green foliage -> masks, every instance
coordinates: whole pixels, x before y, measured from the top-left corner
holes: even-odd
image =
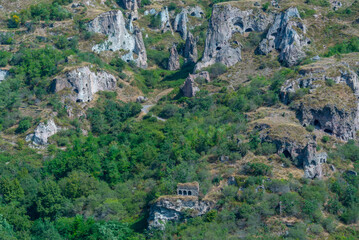
[[[20,17],[14,13],[13,13],[8,20],[8,25],[7,23],[8,28],[18,28],[20,25]]]
[[[0,239],[15,240],[16,240],[15,233],[14,234],[13,228],[1,214],[0,216]]]
[[[328,57],[333,56],[339,54],[344,54],[354,52],[359,52],[359,39],[358,37],[347,40],[346,40],[341,43],[339,43],[332,47],[329,47],[329,49],[327,53],[326,52],[325,57]]]
[[[157,29],[161,27],[161,16],[158,14],[154,15],[151,16],[150,25],[148,25],[152,28],[153,28]]]
[[[270,2],[267,2],[263,4],[262,7],[263,11],[267,11],[270,5]]]
[[[220,63],[216,63],[214,64],[204,70],[207,71],[208,71],[210,75],[211,79],[213,79],[226,72],[227,71],[227,67],[224,64]]]
[[[14,33],[6,32],[0,32],[0,44],[9,45],[13,44],[14,42]]]
[[[151,0],[142,0],[141,3],[141,7],[143,7],[147,5],[150,5],[151,4]]]
[[[306,3],[310,5],[312,5],[324,7],[329,7],[330,5],[329,1],[325,0],[306,0]]]
[[[65,200],[61,193],[61,191],[57,183],[51,180],[46,180],[48,181],[43,181],[41,185],[38,190],[38,193],[36,203],[36,210],[38,214],[42,217],[47,217],[54,218],[59,215],[61,215],[61,212],[63,208],[63,204],[65,203]]]
[[[22,12],[22,18],[33,20],[38,20],[47,21],[52,20],[57,21],[61,21],[66,19],[71,18],[72,14],[66,9],[62,7],[57,3],[56,2],[52,4],[41,3],[36,5],[34,5],[30,6],[30,9],[24,12]]]
[[[256,176],[260,176],[271,175],[272,167],[262,163],[248,163],[246,166],[246,173],[252,175]]]
[[[316,128],[312,125],[308,125],[306,128],[307,131],[309,132],[313,132],[315,129]]]
[[[179,110],[179,108],[175,105],[165,105],[162,110],[159,114],[159,117],[167,119],[173,117]]]
[[[12,57],[12,53],[5,51],[0,51],[0,67],[6,67],[9,62],[10,61]]]
[[[19,134],[26,132],[32,125],[31,120],[32,122],[32,118],[30,117],[26,117],[24,118],[20,121],[18,126],[16,130],[14,131]]]

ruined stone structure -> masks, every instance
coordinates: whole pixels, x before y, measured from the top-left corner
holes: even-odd
[[[178,195],[187,196],[198,196],[199,192],[199,183],[197,182],[194,182],[190,183],[179,183],[177,186],[177,193]]]

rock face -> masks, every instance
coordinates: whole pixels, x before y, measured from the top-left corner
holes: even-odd
[[[138,9],[141,4],[141,0],[122,0],[122,4],[124,8],[130,10],[131,12],[131,17],[134,21],[135,20],[138,18]]]
[[[98,16],[93,20],[88,23],[88,31],[106,35],[108,36],[108,39],[103,43],[95,45],[92,49],[96,52],[107,51],[117,51],[122,50],[126,53],[121,56],[123,60],[128,62],[132,60],[136,62],[138,66],[143,68],[147,67],[147,56],[142,37],[142,35],[138,29],[127,29],[125,20],[121,11],[111,11],[103,13]],[[138,58],[134,59],[134,54],[136,54]],[[129,26],[133,26],[130,23]],[[133,30],[133,32],[129,30]]]
[[[202,18],[204,16],[204,12],[201,7],[197,6],[193,7],[188,7],[187,9],[189,14],[194,17],[198,18]]]
[[[312,179],[317,178],[321,179],[324,176],[323,171],[323,164],[326,163],[327,157],[327,153],[323,152],[322,153],[318,153],[316,152],[316,148],[317,146],[315,142],[310,142],[306,147],[305,151],[306,155],[303,162],[304,173],[304,177]]]
[[[168,63],[168,70],[176,70],[180,69],[179,56],[177,51],[177,47],[174,45],[173,45],[170,50],[170,55]]]
[[[169,221],[180,221],[184,219],[184,210],[190,210],[192,217],[204,215],[207,212],[212,208],[212,204],[207,201],[199,201],[197,197],[171,196],[166,197],[162,197],[157,200],[155,204],[151,206],[149,220],[148,218],[149,228],[156,228],[164,230],[165,224]]]
[[[54,80],[52,88],[54,92],[58,92],[65,89],[70,89],[73,91],[69,97],[72,100],[78,102],[90,102],[93,98],[93,96],[97,91],[115,90],[116,86],[116,78],[112,75],[104,71],[93,72],[87,67],[83,67],[67,72],[64,77],[58,78]]]
[[[241,60],[241,47],[239,42],[232,39],[235,33],[243,34],[246,32],[255,31],[260,32],[264,31],[274,18],[270,15],[266,15],[263,11],[256,9],[247,10],[243,11],[238,8],[231,5],[231,3],[226,4],[214,5],[208,29],[203,58],[201,62],[197,63],[195,71],[207,67],[215,63],[221,63],[226,65],[227,67],[232,66]]]
[[[161,25],[160,30],[163,32],[171,31],[173,35],[173,31],[171,26],[169,14],[168,9],[167,7],[166,7],[161,10],[156,16],[160,17]]]
[[[187,16],[188,12],[186,9],[182,9],[182,11],[177,15],[175,19],[173,28],[175,32],[179,32],[183,40],[187,38],[187,26],[188,18]]]
[[[356,133],[359,128],[359,83],[358,76],[353,70],[356,64],[357,54],[351,54],[340,63],[333,58],[320,60],[312,64],[301,66],[299,78],[287,80],[281,90],[281,100],[287,104],[293,101],[291,105],[296,111],[298,118],[304,126],[313,125],[316,129],[321,130],[345,141],[356,138]],[[310,92],[297,100],[290,98],[302,89],[306,89]],[[330,87],[326,82],[332,82]],[[351,60],[355,62],[348,62]]]
[[[39,145],[46,145],[48,142],[48,138],[57,133],[59,129],[57,127],[53,119],[51,119],[46,122],[46,123],[43,122],[38,125],[35,130],[33,134],[30,134],[26,136],[26,141],[32,141],[34,144]]]
[[[266,55],[274,50],[278,50],[280,53],[279,59],[287,65],[292,66],[298,63],[305,56],[304,47],[310,44],[310,40],[306,37],[305,38],[306,29],[305,25],[301,22],[300,15],[297,8],[290,8],[283,12],[277,15],[273,24],[268,31],[266,38],[261,41],[259,48],[259,52]]]
[[[0,83],[4,80],[5,80],[8,75],[9,75],[9,71],[5,70],[1,70],[0,68]]]
[[[198,58],[197,43],[197,39],[195,39],[193,35],[189,32],[187,35],[186,43],[185,44],[184,55],[185,59],[185,63],[196,63]]]
[[[187,78],[184,84],[181,88],[182,91],[184,96],[187,97],[194,97],[199,90],[200,92],[200,89],[198,87],[196,82],[195,81],[194,75],[192,75],[190,74]]]

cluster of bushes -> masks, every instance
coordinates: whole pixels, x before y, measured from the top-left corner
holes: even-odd
[[[328,57],[336,55],[349,53],[354,52],[359,52],[359,38],[357,37],[355,37],[351,39],[335,45],[335,46],[329,48],[328,52],[325,55],[325,57]]]

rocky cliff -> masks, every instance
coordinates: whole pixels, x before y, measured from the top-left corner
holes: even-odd
[[[171,71],[180,69],[179,57],[176,45],[173,45],[170,49],[170,54],[168,62],[168,70],[172,70]]]
[[[299,13],[297,9],[292,7],[283,12],[280,13],[276,16],[273,24],[268,31],[266,37],[260,44],[259,49],[260,53],[264,54],[268,54],[274,50],[278,50],[280,53],[279,59],[287,65],[290,66],[297,64],[301,59],[305,57],[304,47],[310,44],[310,40],[305,36],[306,30],[305,26],[302,22]]]
[[[100,71],[96,72],[91,71],[89,67],[81,67],[65,73],[63,77],[60,77],[54,80],[52,88],[54,92],[59,92],[65,89],[70,89],[71,93],[66,96],[73,101],[80,102],[90,102],[93,98],[94,94],[99,91],[104,91],[115,90],[116,86],[116,78],[112,75],[104,71]]]
[[[184,52],[185,62],[186,63],[196,63],[198,58],[197,41],[199,39],[194,38],[194,36],[189,32],[186,39]]]
[[[145,47],[143,42],[142,35],[139,30],[135,28],[131,31],[129,31],[133,29],[126,29],[126,22],[121,11],[117,10],[103,13],[98,16],[93,20],[88,23],[88,31],[103,34],[109,37],[107,39],[104,43],[101,43],[93,46],[93,51],[97,52],[106,51],[116,51],[123,50],[124,54],[120,57],[125,61],[130,62],[128,61],[134,60],[138,66],[143,68],[147,67],[147,57]],[[136,58],[134,57],[134,53],[138,57]]]
[[[8,70],[4,70],[0,69],[0,83],[4,80],[5,80],[8,75],[9,75],[9,71]]]
[[[165,224],[169,221],[180,221],[184,219],[185,212],[189,214],[192,217],[203,215],[211,209],[212,203],[208,201],[199,201],[197,197],[183,196],[163,196],[158,199],[151,207],[150,211],[150,215],[148,220],[149,228],[158,228],[162,230],[165,228]]]
[[[51,119],[46,122],[43,122],[38,125],[33,133],[26,136],[26,140],[28,143],[30,140],[33,144],[38,145],[46,145],[48,142],[48,138],[57,133],[59,129],[58,128],[55,123],[53,119]]]
[[[214,6],[208,29],[202,61],[196,65],[196,71],[218,62],[224,64],[228,67],[232,66],[241,60],[241,43],[236,41],[231,41],[234,34],[238,33],[242,34],[253,31],[260,32],[264,31],[273,20],[272,15],[268,15],[258,8],[243,10],[229,3],[219,4]]]
[[[188,13],[187,9],[182,9],[182,10],[175,18],[173,30],[174,28],[174,31],[179,32],[182,38],[185,39],[187,38],[187,31],[188,33],[187,26],[188,19],[187,15]]]

